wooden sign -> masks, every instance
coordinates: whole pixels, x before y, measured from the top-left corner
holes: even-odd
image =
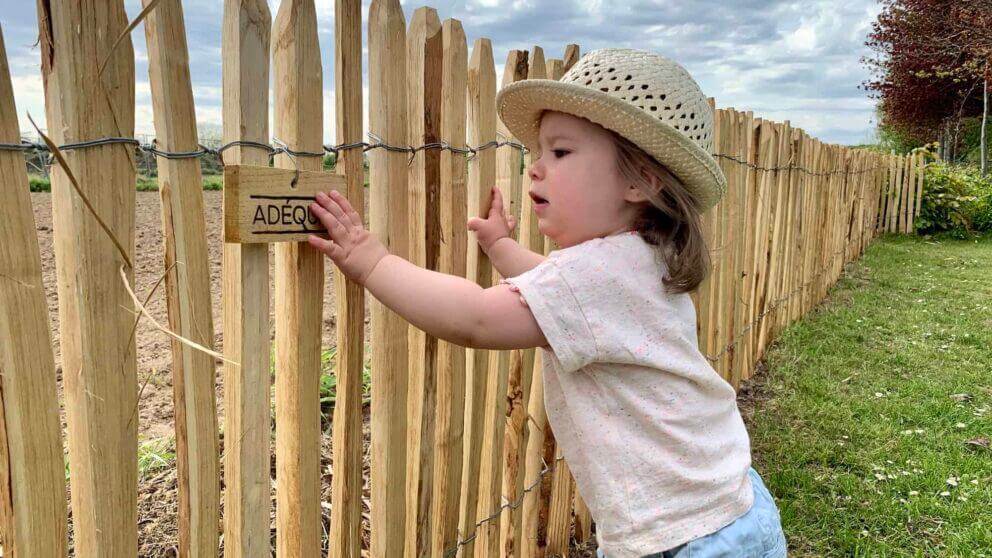
[[[304,242],[311,233],[327,239],[326,230],[308,208],[318,192],[330,193],[333,189],[345,194],[346,189],[345,176],[340,174],[309,171],[299,171],[258,166],[230,165],[224,168],[223,206],[224,210],[224,242],[247,244],[255,243]]]

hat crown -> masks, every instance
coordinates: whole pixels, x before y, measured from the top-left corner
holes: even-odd
[[[591,51],[584,56],[561,78],[561,82],[590,87],[636,107],[648,115],[673,128],[706,152],[713,154],[713,111],[697,83],[681,65],[667,58],[652,52],[634,49],[609,48]]]

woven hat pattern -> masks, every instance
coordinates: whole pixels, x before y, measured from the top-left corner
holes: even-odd
[[[615,132],[631,141],[674,173],[695,196],[701,213],[717,203],[726,190],[726,179],[712,155],[714,134],[713,112],[698,85],[683,67],[671,60],[652,52],[632,49],[601,49],[590,52],[575,64],[560,80],[526,80],[514,83],[502,89],[497,97],[497,112],[511,133],[530,148],[537,149],[541,115],[544,110],[560,111],[585,118]]]

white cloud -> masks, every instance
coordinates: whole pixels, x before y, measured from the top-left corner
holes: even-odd
[[[658,0],[544,2],[535,0],[445,0],[433,3],[441,20],[452,17],[462,20],[470,49],[478,37],[491,37],[499,80],[508,49],[530,49],[535,43],[544,47],[546,58],[561,58],[565,44],[578,43],[584,52],[613,45],[652,49],[681,63],[719,107],[753,108],[757,117],[785,120],[828,142],[861,141],[870,129],[875,103],[856,87],[869,76],[858,60],[866,51],[864,39],[881,6],[874,0],[855,0],[841,5],[832,0],[700,0],[691,4]],[[212,0],[183,0],[190,52],[191,72],[198,121],[220,125],[222,103],[220,33],[222,3]],[[4,30],[22,131],[27,131],[27,111],[39,122],[45,120],[38,48],[30,46],[38,39],[33,4],[14,3],[4,17]],[[324,66],[324,142],[334,143],[334,0],[315,0]],[[142,28],[132,35],[136,59],[136,129],[153,131],[147,76],[147,55]],[[364,120],[367,126],[368,0],[362,0]],[[140,0],[124,0],[131,18],[140,10]],[[417,2],[404,2],[408,23]],[[274,18],[282,0],[267,0]]]

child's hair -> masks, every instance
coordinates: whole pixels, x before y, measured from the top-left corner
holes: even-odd
[[[701,226],[701,218],[695,198],[686,188],[682,182],[663,165],[627,139],[611,131],[616,147],[618,170],[624,178],[637,185],[651,202],[645,204],[635,223],[636,230],[648,244],[670,248],[662,251],[668,271],[662,282],[672,293],[682,293],[694,291],[710,273],[711,261]],[[659,192],[652,191],[651,182],[645,179],[644,172],[657,178],[661,187]]]

